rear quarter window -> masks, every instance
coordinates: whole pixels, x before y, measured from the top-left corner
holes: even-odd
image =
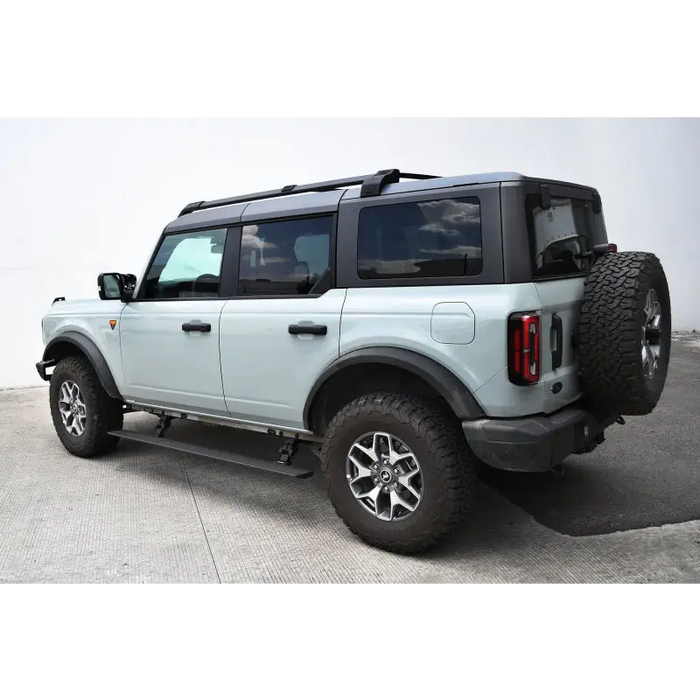
[[[478,275],[482,270],[481,210],[478,198],[471,197],[413,202],[364,208],[360,213],[358,236],[358,276],[364,280],[395,278],[433,278]]]

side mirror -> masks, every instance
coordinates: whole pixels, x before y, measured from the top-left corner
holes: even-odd
[[[118,299],[126,303],[131,300],[136,284],[136,276],[129,274],[125,275],[120,273],[103,273],[98,276],[98,288],[100,300],[114,300]]]

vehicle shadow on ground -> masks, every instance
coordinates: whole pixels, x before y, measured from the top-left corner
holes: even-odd
[[[523,474],[484,470],[483,480],[542,524],[558,532],[574,536],[596,535],[700,519],[700,432],[697,428],[700,421],[700,353],[693,344],[674,343],[667,381],[661,400],[651,415],[629,418],[625,426],[614,425],[606,431],[607,441],[591,454],[570,457],[563,463],[563,473]]]
[[[293,465],[312,469],[315,475],[309,479],[298,479],[143,444],[122,440],[114,454],[120,455],[120,468],[140,472],[160,481],[180,482],[188,489],[190,482],[196,498],[203,493],[217,507],[229,507],[238,511],[254,513],[268,513],[290,525],[314,522],[333,517],[332,507],[327,498],[318,460],[304,445],[300,447]],[[237,453],[245,457],[276,460],[278,447],[284,442],[279,438],[193,422],[174,421],[166,437]],[[133,415],[125,421],[125,429],[152,434],[157,421],[153,416]]]
[[[241,573],[249,561],[261,571],[288,554],[304,571],[302,578],[317,570],[322,573],[333,559],[364,567],[362,580],[412,580],[424,582],[462,580],[466,566],[471,577],[489,576],[493,566],[503,570],[503,580],[570,581],[584,575],[596,580],[595,566],[584,557],[588,546],[582,539],[563,537],[483,481],[477,482],[475,507],[450,536],[428,552],[409,556],[395,555],[369,547],[350,532],[335,513],[326,492],[317,458],[302,447],[298,464],[315,468],[314,478],[301,480],[122,440],[116,452],[99,460],[101,468],[128,472],[130,479],[159,482],[172,497],[176,491],[190,499],[191,491],[222,580],[231,581],[261,574]],[[266,436],[207,425],[177,421],[168,436],[259,457],[275,458],[279,440]],[[563,511],[588,512],[594,505],[581,490],[582,483],[595,483],[595,475],[576,464],[570,473],[578,475],[571,479],[543,475],[528,488],[542,493]],[[135,415],[127,417],[126,428],[151,433],[157,421],[151,416]],[[612,521],[613,511],[602,509],[604,521]],[[533,475],[508,475],[519,481]],[[576,573],[582,555],[585,561],[582,571]],[[549,488],[545,485],[549,479],[556,479]],[[329,543],[336,553],[329,555]]]
[[[562,473],[522,474],[486,469],[481,475],[482,482],[473,516],[469,518],[466,527],[499,528],[503,507],[512,504],[542,525],[559,533],[577,537],[602,534],[700,519],[700,472],[696,455],[700,453],[700,432],[696,428],[700,414],[700,403],[697,399],[700,380],[698,351],[676,344],[666,389],[659,405],[651,416],[630,419],[625,427],[615,426],[607,431],[607,440],[599,449],[587,455],[569,457],[564,463]],[[326,519],[335,517],[325,492],[318,459],[302,446],[294,464],[314,469],[317,475],[310,481],[297,480],[184,455],[163,457],[165,450],[123,441],[118,449],[126,454],[153,455],[159,464],[163,459],[187,465],[188,472],[194,475],[197,487],[208,489],[214,497],[234,507],[246,498],[251,508],[268,508],[293,520]],[[185,421],[175,421],[168,436],[237,452],[244,455],[275,459],[281,439],[260,434]],[[157,420],[151,415],[135,414],[127,417],[126,428],[152,433]],[[489,510],[485,521],[480,504],[486,498]],[[500,496],[494,499],[487,493],[492,489]]]
[[[188,477],[198,501],[203,493],[218,508],[228,508],[237,513],[269,514],[283,526],[293,527],[300,526],[334,527],[351,540],[356,539],[346,529],[335,513],[327,493],[318,458],[304,446],[300,448],[293,464],[315,470],[311,479],[296,479],[122,440],[117,450],[119,457],[117,469],[141,473],[160,482],[180,482],[182,488],[189,488]],[[517,521],[530,519],[481,482],[477,488],[475,508],[450,541],[458,542],[462,549],[491,547],[513,528]],[[167,437],[233,451],[245,456],[275,459],[282,440],[264,435],[209,425],[175,421]],[[151,434],[157,422],[154,417],[139,415],[128,418],[125,428]],[[454,552],[453,546],[446,544],[433,551],[439,557],[441,552]]]

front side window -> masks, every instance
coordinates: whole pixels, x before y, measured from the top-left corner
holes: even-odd
[[[482,249],[480,204],[477,198],[469,197],[397,204],[365,208],[360,212],[358,239],[358,275],[361,279],[458,277],[481,274],[482,268]]]
[[[533,273],[536,278],[560,276],[574,276],[586,274],[590,266],[592,257],[590,253],[597,242],[604,241],[606,236],[601,214],[594,213],[592,201],[569,198],[558,198],[552,197],[550,209],[542,209],[540,197],[536,195],[527,195],[526,206],[532,253]]]
[[[148,299],[172,299],[206,297],[216,297],[219,292],[221,264],[226,236],[226,229],[214,230],[168,235],[163,240],[145,279],[145,290],[141,298]]]
[[[295,296],[321,293],[327,289],[330,281],[330,245],[333,223],[333,216],[320,217],[247,225],[243,226],[242,232],[238,295],[252,296],[261,295],[288,295]]]

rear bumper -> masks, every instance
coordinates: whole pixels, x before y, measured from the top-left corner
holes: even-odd
[[[554,414],[515,419],[482,419],[462,422],[464,433],[471,448],[479,459],[494,468],[512,471],[537,472],[547,471],[558,464],[570,454],[592,448],[603,441],[605,428],[615,422],[616,415],[602,419],[575,404]]]
[[[50,379],[50,375],[47,375],[47,369],[56,365],[56,360],[47,360],[45,361],[41,361],[36,363],[36,368],[38,373],[42,380],[47,381]]]

